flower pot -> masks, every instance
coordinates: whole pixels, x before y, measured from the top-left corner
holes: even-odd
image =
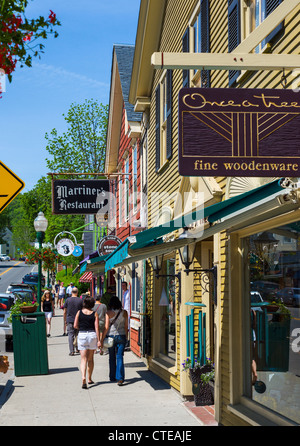
[[[270,304],[266,306],[266,309],[268,313],[275,313],[279,308],[279,306],[275,304]]]
[[[32,313],[36,312],[37,308],[38,307],[34,305],[32,306],[27,306],[21,307],[21,312],[24,313]]]
[[[192,382],[192,386],[194,395],[195,406],[214,405],[214,396],[213,389],[209,383],[203,383],[201,379],[201,374],[211,371],[211,365],[205,365],[199,368],[189,370],[190,378]]]

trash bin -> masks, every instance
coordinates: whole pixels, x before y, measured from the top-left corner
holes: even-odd
[[[12,320],[13,335],[14,355],[14,367],[16,376],[37,375],[48,374],[48,359],[47,344],[45,320],[45,314],[42,312],[37,312],[24,315],[13,315]]]

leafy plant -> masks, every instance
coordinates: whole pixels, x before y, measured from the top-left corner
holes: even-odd
[[[194,371],[198,369],[205,368],[207,369],[207,366],[210,366],[210,370],[204,373],[202,373],[200,378],[203,383],[207,383],[215,378],[215,368],[213,363],[210,358],[206,358],[206,363],[202,364],[195,359],[194,364],[191,359],[189,357],[182,363],[183,367],[183,371],[191,370]]]
[[[11,322],[12,322],[12,316],[15,315],[19,315],[23,312],[20,310],[24,307],[29,306],[33,306],[37,307],[38,305],[39,304],[35,301],[30,300],[32,299],[26,298],[25,300],[17,297],[15,301],[14,305],[11,306],[10,311],[10,316],[8,317],[8,321]]]

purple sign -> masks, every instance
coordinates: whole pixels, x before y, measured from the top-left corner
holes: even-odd
[[[179,91],[179,174],[183,176],[215,176],[300,177],[300,93],[290,90],[256,89],[208,89],[184,88]]]

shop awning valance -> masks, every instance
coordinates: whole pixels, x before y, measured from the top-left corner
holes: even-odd
[[[109,255],[108,256],[105,262],[105,271],[107,271],[114,268],[115,265],[122,263],[123,260],[127,258],[128,254],[128,249],[129,241],[130,240],[126,239],[113,251],[113,253]]]
[[[198,220],[206,219],[209,224],[215,223],[221,219],[236,213],[275,194],[283,189],[283,178],[264,185],[247,192],[207,207],[203,209],[194,211],[179,217],[166,223],[139,233],[135,235],[137,241],[131,245],[127,239],[107,258],[105,266],[105,272],[117,265],[124,265],[150,257],[154,256],[158,253],[165,253],[170,252],[184,245],[209,237],[218,232],[226,229],[230,226],[230,221],[216,224],[206,229],[202,235],[195,238],[197,239],[189,238],[184,240],[178,239],[172,242],[164,243],[162,237],[178,229],[181,229]]]
[[[99,274],[104,272],[105,270],[105,261],[109,255],[102,255],[104,256],[100,256],[92,258],[87,261],[87,271],[91,271],[95,274]]]
[[[80,274],[83,274],[86,270],[87,266],[87,262],[85,261],[80,267]]]
[[[80,277],[79,282],[92,282],[93,274],[92,272],[86,272]]]
[[[205,218],[210,224],[228,215],[241,210],[246,207],[267,197],[272,195],[282,189],[282,179],[279,179],[239,195],[199,210],[188,213],[168,222],[153,228],[151,228],[136,235],[136,242],[131,247],[132,250],[144,247],[161,237],[178,229],[180,229],[198,220]]]

